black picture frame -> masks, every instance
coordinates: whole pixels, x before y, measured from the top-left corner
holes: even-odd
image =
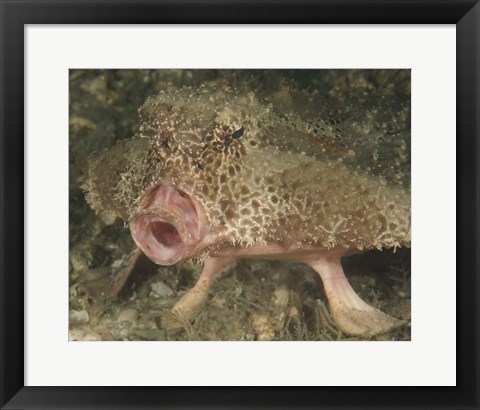
[[[22,1],[0,0],[1,30],[1,106],[0,241],[1,245],[0,262],[1,318],[0,343],[0,405],[2,409],[80,409],[103,408],[127,409],[156,408],[200,408],[251,409],[255,408],[382,409],[437,409],[479,409],[479,298],[479,195],[480,5],[478,0],[394,1],[383,0],[273,1],[133,1]],[[213,387],[24,387],[24,207],[24,25],[29,24],[132,24],[176,23],[271,24],[456,24],[457,58],[457,241],[457,387]]]

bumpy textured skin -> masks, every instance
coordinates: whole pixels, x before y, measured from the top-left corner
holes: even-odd
[[[87,200],[95,210],[112,212],[128,222],[135,214],[143,195],[158,184],[169,184],[194,197],[203,205],[211,226],[225,228],[229,243],[220,243],[206,250],[200,257],[216,253],[219,249],[234,245],[243,247],[272,243],[316,245],[320,248],[342,247],[354,250],[410,246],[410,123],[409,72],[403,71],[394,75],[382,73],[370,80],[363,75],[350,72],[341,75],[328,93],[300,91],[292,85],[281,81],[268,88],[257,87],[255,82],[216,81],[196,87],[168,87],[157,96],[149,98],[139,110],[140,124],[138,135],[131,139],[121,141],[111,149],[92,159],[84,179]]]

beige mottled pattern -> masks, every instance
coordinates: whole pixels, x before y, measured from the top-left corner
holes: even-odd
[[[294,244],[308,244],[326,248],[340,246],[354,250],[388,247],[410,246],[410,225],[409,100],[403,103],[394,87],[372,88],[370,84],[340,85],[323,96],[298,90],[283,83],[271,92],[256,92],[247,84],[233,85],[227,82],[214,82],[195,88],[168,87],[156,97],[149,98],[139,110],[141,124],[136,138],[120,142],[111,150],[92,159],[84,181],[88,201],[96,211],[113,212],[127,222],[135,213],[140,199],[145,192],[161,183],[168,183],[197,198],[204,206],[211,225],[226,227],[231,243],[217,245],[215,249],[207,249],[203,257],[231,244],[243,246],[275,242]],[[243,135],[236,139],[233,134],[243,127]]]

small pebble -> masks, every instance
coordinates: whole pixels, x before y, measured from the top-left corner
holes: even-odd
[[[113,270],[114,269],[119,269],[124,263],[124,259],[118,259],[113,261],[111,266]]]
[[[93,261],[93,255],[89,246],[82,244],[83,245],[78,245],[71,249],[69,256],[70,263],[75,271],[84,271],[89,269]]]
[[[263,313],[254,313],[251,317],[251,322],[253,327],[256,332],[258,341],[264,341],[273,340],[275,335],[273,325],[268,315]]]
[[[173,295],[173,290],[167,285],[162,282],[156,282],[151,284],[151,287],[153,295],[157,297],[164,298]]]
[[[282,308],[287,306],[289,301],[289,290],[285,287],[281,287],[274,291],[273,296],[273,301],[275,305],[276,306]]]
[[[112,213],[102,213],[100,216],[100,217],[102,221],[106,226],[110,226],[114,224],[117,219],[116,215]]]
[[[118,314],[117,319],[119,321],[128,321],[132,322],[136,321],[138,317],[138,313],[136,309],[132,308],[127,308],[123,310]]]
[[[70,310],[69,313],[69,318],[70,322],[79,323],[88,323],[90,318],[88,312],[85,310]]]

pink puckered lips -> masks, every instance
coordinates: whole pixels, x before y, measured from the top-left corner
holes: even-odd
[[[203,241],[208,228],[208,224],[203,207],[197,200],[170,185],[160,185],[151,190],[144,195],[138,211],[129,224],[133,239],[149,259],[160,265],[171,265],[185,258],[195,254],[199,249],[204,247]]]

